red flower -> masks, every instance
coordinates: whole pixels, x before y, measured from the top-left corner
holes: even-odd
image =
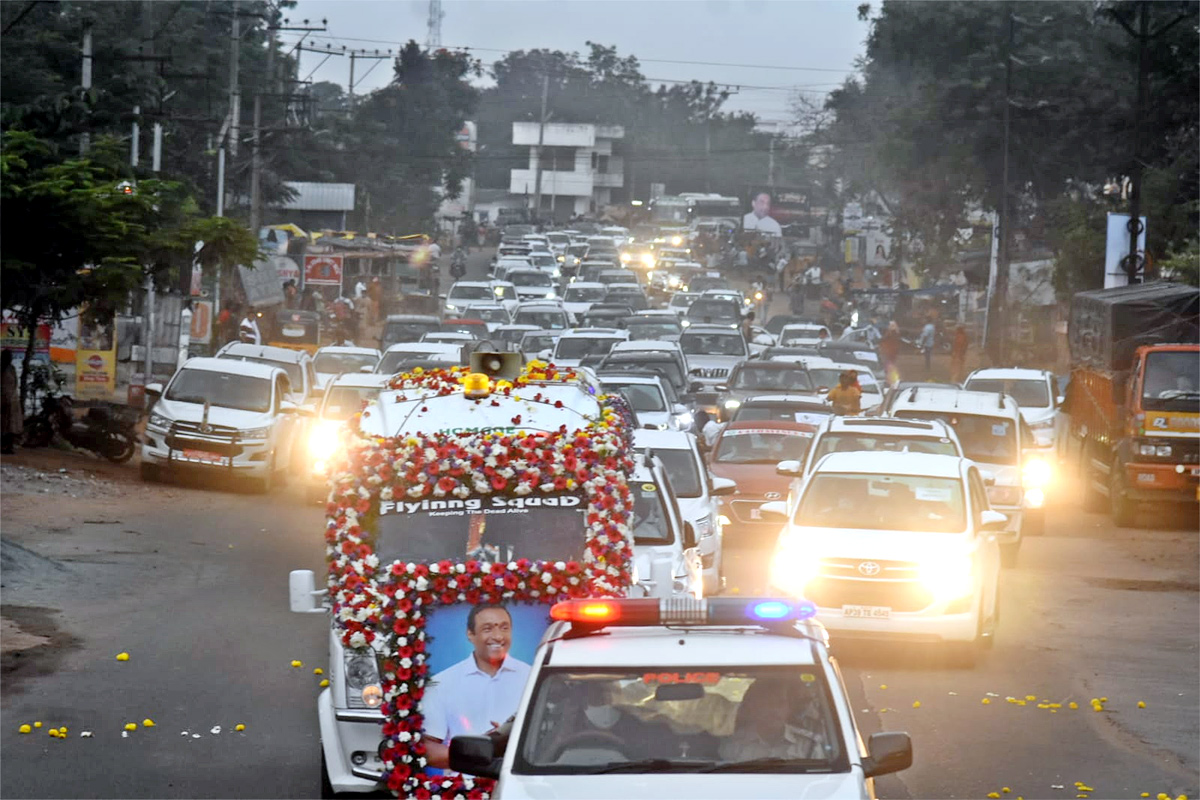
[[[522,420],[522,416],[518,414],[511,418],[512,425],[520,425]]]

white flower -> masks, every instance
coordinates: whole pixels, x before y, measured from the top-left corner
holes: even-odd
[[[357,631],[352,634],[349,643],[351,647],[356,648],[364,647],[367,643],[365,636],[362,632]]]

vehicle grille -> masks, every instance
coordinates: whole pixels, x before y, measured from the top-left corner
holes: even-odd
[[[713,367],[711,368],[696,368],[690,371],[692,374],[704,378],[720,378],[729,375],[729,369],[721,367]]]
[[[917,612],[929,607],[933,601],[933,597],[920,583],[910,580],[837,579],[821,576],[809,582],[805,588],[804,597],[822,608],[840,608],[845,605],[886,606],[896,612]]]
[[[170,449],[177,450],[191,449],[214,453],[224,456],[236,456],[244,451],[239,442],[239,434],[236,428],[218,425],[209,425],[207,431],[201,431],[201,423],[182,421],[173,423],[164,441]]]
[[[832,558],[822,560],[821,567],[821,575],[833,578],[848,578],[857,580],[868,576],[860,571],[860,565],[867,564],[874,564],[879,568],[875,575],[875,580],[912,580],[916,578],[919,566],[914,562],[859,558]]]

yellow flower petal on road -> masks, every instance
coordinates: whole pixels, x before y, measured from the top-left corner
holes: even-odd
[[[1137,704],[1137,708],[1141,709],[1146,708],[1146,703],[1143,701],[1138,701]]]
[[[315,675],[323,675],[324,673],[323,669],[319,667],[318,668],[314,668],[313,673]]]
[[[1068,704],[1068,708],[1069,708],[1073,710],[1078,709],[1078,704],[1073,701]]]
[[[881,684],[880,687],[881,690],[885,690],[889,687],[885,684]]]
[[[155,724],[152,719],[147,718],[142,721],[143,727],[150,728],[155,727]]]
[[[1107,703],[1109,699],[1108,697],[1101,697],[1099,699],[1101,703]]]
[[[922,707],[920,701],[914,701],[912,705],[914,709]]]
[[[1156,800],[1171,800],[1170,796],[1166,792],[1161,792],[1156,796]]]
[[[990,704],[990,699],[986,698],[982,698],[981,703],[981,704],[986,705]]]
[[[240,723],[235,726],[235,731],[240,732],[246,731],[245,730],[245,725]]]
[[[1011,792],[1011,789],[1008,787],[1003,787],[1001,791],[1003,792],[1001,793],[1007,794]]]
[[[321,688],[325,688],[329,686],[330,684],[328,679],[324,679],[320,681],[319,685]]]
[[[1142,792],[1139,797],[1145,798],[1149,798],[1150,796],[1149,792]]]
[[[994,800],[1000,798],[1000,794],[997,792],[991,792],[986,795],[988,798],[992,798]]]
[[[294,668],[299,668],[303,666],[302,661],[298,660],[293,660],[290,665]]]
[[[1078,787],[1079,790],[1083,792],[1095,792],[1094,788],[1081,784]]]
[[[1026,695],[1025,698],[1028,701],[1033,701],[1037,700],[1037,696],[1029,694],[1031,695]]]
[[[40,721],[35,721],[33,724],[33,728],[40,729],[43,725],[44,724]]]
[[[33,728],[28,724],[22,724],[19,728],[19,733],[24,734],[28,734],[32,732]]]
[[[130,655],[126,652],[122,652],[116,655],[116,660],[124,662],[130,660]]]
[[[137,729],[137,725],[134,723],[128,723],[123,727],[127,731],[134,731]]]
[[[1180,794],[1176,799],[1177,800],[1188,800],[1188,796],[1184,794]]]

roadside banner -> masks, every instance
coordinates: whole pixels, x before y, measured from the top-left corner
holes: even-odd
[[[274,264],[265,260],[254,261],[254,268],[250,269],[239,265],[238,270],[245,295],[250,306],[255,308],[284,303],[284,295],[281,282]]]
[[[213,301],[201,300],[193,302],[191,323],[190,342],[200,344],[210,344],[212,339],[213,317]]]
[[[103,319],[89,320],[82,312],[79,316],[79,337],[76,351],[75,398],[85,400],[90,399],[111,400],[116,387],[116,352],[115,315],[108,315]]]
[[[343,257],[330,255],[305,255],[304,262],[305,284],[342,286],[343,273]]]
[[[0,349],[8,350],[13,353],[14,365],[19,371],[23,362],[29,337],[28,329],[24,328],[12,313],[6,310],[0,323]],[[33,356],[34,362],[49,363],[51,351],[51,325],[43,323],[37,326]]]

